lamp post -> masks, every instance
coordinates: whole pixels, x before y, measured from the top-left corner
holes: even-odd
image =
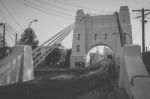
[[[33,22],[37,22],[39,20],[35,19],[31,21],[30,22],[28,28],[30,28],[30,27]]]
[[[28,37],[28,41],[30,38],[30,27],[33,22],[37,22],[39,20],[35,19],[31,21],[30,21],[29,25],[27,29]]]

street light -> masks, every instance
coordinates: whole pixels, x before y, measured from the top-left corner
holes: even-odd
[[[31,21],[30,22],[28,28],[30,28],[30,27],[33,22],[37,22],[39,20],[35,19]]]
[[[30,21],[29,25],[27,29],[27,34],[28,32],[27,36],[28,34],[28,41],[30,38],[30,27],[33,22],[37,22],[39,20],[35,19],[31,21]]]

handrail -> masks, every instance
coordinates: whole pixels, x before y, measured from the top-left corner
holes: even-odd
[[[150,78],[150,76],[144,75],[136,75],[132,77],[131,80],[131,86],[133,86],[133,80],[138,77],[145,77]]]

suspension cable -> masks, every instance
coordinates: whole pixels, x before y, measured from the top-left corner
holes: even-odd
[[[44,50],[47,49],[48,47],[47,45],[46,48],[42,49]],[[63,37],[67,32],[62,36]],[[59,40],[55,41],[56,44],[57,41]],[[40,53],[39,51],[38,55]],[[60,39],[61,39],[61,38],[60,37]],[[45,52],[46,51],[44,51],[44,52]],[[33,58],[34,58],[34,57],[33,56]]]
[[[62,33],[64,34],[58,38],[53,45],[55,46],[51,48],[50,48],[47,46],[45,52],[46,53],[42,53],[42,55],[41,57],[39,56],[36,60],[35,58],[33,65],[34,63],[34,68],[36,68],[40,62],[44,60],[49,54],[49,53],[53,51],[53,49],[55,49],[64,38],[72,31],[73,27],[73,24],[69,29],[64,32],[66,33]],[[38,61],[38,59],[39,59],[42,57],[41,61]],[[53,43],[49,43],[48,45],[51,44]],[[49,49],[47,49],[48,47]],[[44,58],[43,56],[44,55]],[[36,62],[38,63],[35,63]]]
[[[70,25],[61,31],[57,34],[55,35],[54,36],[43,43],[37,48],[33,50],[33,52],[38,50],[39,49],[51,40],[58,36],[59,35],[60,35],[65,32],[68,28],[69,28],[74,24],[72,24]]]
[[[46,41],[46,43],[48,43],[47,45],[44,46],[49,46],[51,43],[55,42],[57,39],[59,39],[59,37],[68,31],[69,28],[72,26],[67,27],[67,29],[65,28],[64,31],[61,32],[61,34],[59,34],[58,36],[55,35],[55,37],[52,37],[52,39],[50,40],[49,38],[49,43]],[[35,55],[34,54],[36,54],[36,55],[40,53],[40,51],[37,50],[40,50],[43,47],[41,46],[37,48],[35,50],[33,50],[33,58],[35,58]],[[45,44],[43,43],[43,45]],[[55,39],[54,38],[55,38]],[[53,40],[52,39],[53,39]],[[52,40],[52,41],[51,40]],[[37,52],[38,51],[38,52]]]
[[[53,46],[52,48],[48,50],[43,54],[45,57],[43,57],[42,58],[41,61],[40,61],[37,60],[37,58],[35,62],[37,61],[37,62],[38,63],[33,63],[35,69],[37,67],[40,62],[44,60],[51,52],[55,49],[64,38],[70,33],[67,33],[67,34],[63,36],[64,37],[60,39],[57,41],[58,42],[54,44],[54,48]],[[38,59],[41,58],[40,56],[39,58],[38,56]],[[68,31],[70,32],[72,30]]]
[[[55,41],[54,45],[59,43],[70,33],[72,29],[69,29],[67,32],[58,39]],[[55,47],[54,46],[54,48],[55,48]],[[46,49],[47,49],[47,48],[46,47]]]
[[[48,48],[48,46],[54,42],[55,42],[63,36],[70,28],[68,28],[68,29],[63,32],[65,33],[63,33],[55,38],[55,39],[49,42],[46,46],[46,48],[44,48],[44,50]],[[37,53],[35,54],[38,54],[40,53],[40,51]],[[33,58],[37,57],[33,55]],[[38,50],[34,51],[33,53],[37,51]],[[40,48],[41,48],[41,47],[40,46]]]

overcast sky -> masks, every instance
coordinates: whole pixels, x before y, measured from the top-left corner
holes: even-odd
[[[60,31],[74,22],[75,14],[77,9],[84,9],[86,13],[96,14],[111,14],[119,10],[120,6],[129,6],[131,17],[132,26],[133,38],[133,42],[141,45],[141,18],[137,19],[134,17],[141,15],[141,13],[136,12],[132,12],[132,10],[144,8],[150,8],[150,1],[148,0],[0,0],[0,22],[5,22],[12,26],[13,27],[18,31],[21,33],[25,30],[24,29],[28,27],[30,21],[36,19],[40,20],[37,22],[32,24],[31,26],[34,30],[40,42],[41,43],[52,37],[52,36],[56,34]],[[66,46],[64,47],[70,48],[72,45],[72,34],[70,34],[62,43]],[[148,29],[150,26],[149,22],[146,25],[146,44],[149,48],[150,50],[150,39],[149,41],[150,34]],[[150,21],[148,18],[150,15],[148,17],[147,15],[147,20]]]

